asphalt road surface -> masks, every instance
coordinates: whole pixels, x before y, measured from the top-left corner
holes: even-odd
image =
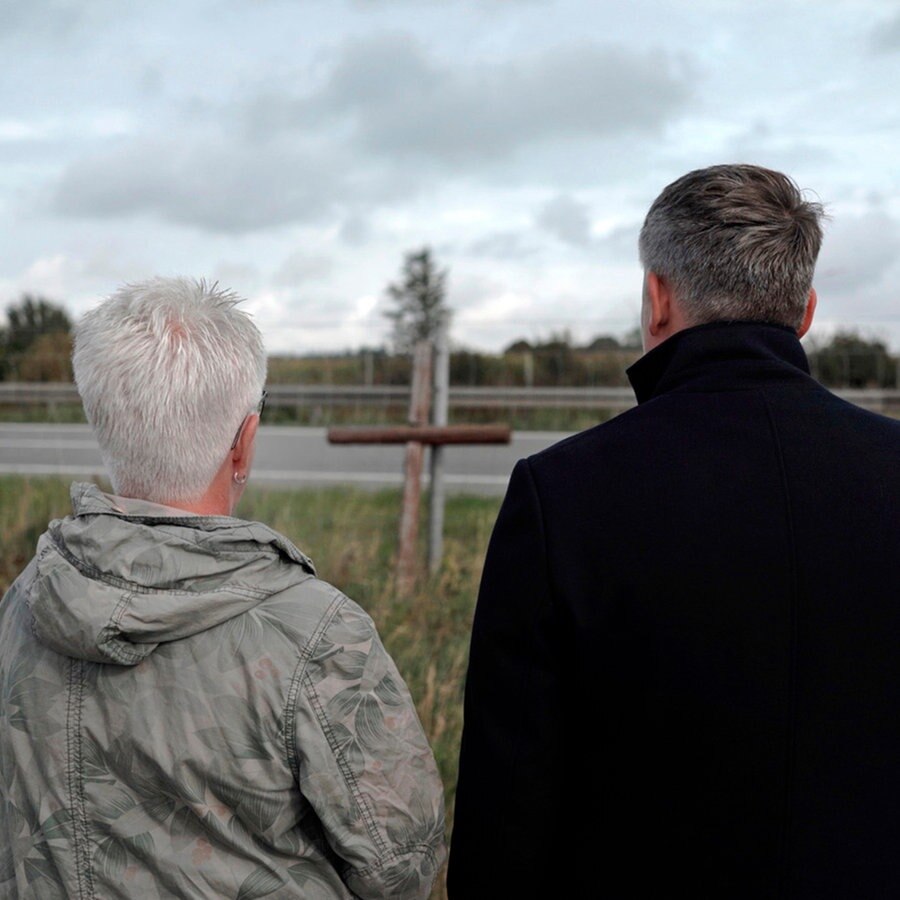
[[[251,482],[288,486],[309,486],[329,484],[350,484],[370,488],[401,485],[404,449],[402,445],[379,446],[373,445],[331,446],[326,441],[326,429],[263,425],[260,429]],[[59,475],[75,479],[104,474],[101,457],[89,425],[7,424],[0,423],[0,474]],[[445,448],[445,483],[448,491],[460,493],[503,494],[509,475],[516,461],[540,450],[567,436],[559,432],[515,432],[510,445],[450,446]]]

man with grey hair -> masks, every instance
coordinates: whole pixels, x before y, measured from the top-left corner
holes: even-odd
[[[517,463],[490,543],[474,621],[449,876],[451,898],[570,897],[837,898],[900,897],[900,564],[900,423],[851,406],[812,380],[800,339],[811,323],[817,301],[811,282],[820,244],[822,210],[781,173],[749,165],[725,165],[691,172],[667,187],[650,207],[640,237],[644,355],[628,372],[639,403],[633,410]]]
[[[88,418],[95,430],[115,494],[105,494],[92,484],[72,485],[73,515],[50,523],[33,559],[0,604],[0,896],[28,898],[100,897],[281,898],[427,898],[444,856],[443,794],[435,763],[407,688],[363,609],[316,576],[312,563],[291,541],[262,524],[231,517],[249,476],[265,392],[266,358],[260,334],[232,293],[188,279],[156,279],[125,287],[82,318],[75,335],[74,372]]]

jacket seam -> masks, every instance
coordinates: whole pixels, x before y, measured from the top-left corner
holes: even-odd
[[[37,628],[36,621],[33,614],[34,597],[31,591],[31,587],[34,583],[39,571],[39,565],[48,554],[54,549],[53,545],[48,543],[36,555],[33,561],[34,565],[30,579],[29,585],[27,589],[23,590],[23,601],[27,609],[32,613],[29,625],[30,631],[33,637],[38,639]],[[27,567],[23,575],[29,570]]]
[[[69,666],[66,707],[66,773],[67,787],[72,810],[73,835],[76,881],[79,899],[90,900],[95,897],[90,849],[90,842],[82,773],[83,769],[83,753],[82,716],[84,696],[84,660],[72,659]]]
[[[31,577],[31,581],[27,589],[23,593],[25,605],[31,614],[30,619],[28,624],[29,630],[33,638],[40,643],[40,637],[38,633],[37,622],[33,610],[34,597],[31,590],[39,572],[39,564],[53,549],[52,545],[48,544],[38,553],[35,559],[35,566]]]
[[[347,872],[352,872],[355,877],[364,877],[373,872],[382,869],[387,865],[395,862],[404,857],[419,854],[425,855],[433,861],[437,859],[436,851],[430,844],[423,842],[418,842],[389,850],[386,855],[361,868],[349,868]]]
[[[120,623],[132,599],[131,592],[126,592],[115,607],[106,626],[100,632],[97,643],[104,648],[109,655],[117,657],[117,660],[129,664],[136,664],[143,660],[146,654],[131,650],[125,647],[110,645],[100,638],[105,638],[109,635],[115,635],[119,630]]]
[[[312,635],[301,651],[290,681],[285,701],[284,720],[284,735],[286,760],[296,782],[299,783],[299,762],[296,749],[296,703],[300,692],[302,679],[305,674],[307,664],[338,611],[344,605],[345,597],[334,588],[335,596]]]
[[[360,811],[368,833],[376,848],[380,859],[390,859],[391,850],[379,831],[374,813],[370,806],[368,799],[363,793],[347,759],[341,751],[324,711],[321,700],[308,673],[304,671],[303,684],[317,718],[341,773]]]
[[[780,860],[777,888],[777,897],[787,897],[787,885],[790,862],[790,838],[792,811],[792,784],[796,759],[797,663],[799,636],[799,580],[797,566],[796,540],[791,499],[781,441],[770,404],[765,392],[759,391],[765,408],[777,456],[784,500],[788,538],[790,574],[789,645],[789,655],[787,684],[788,706],[787,741],[785,764],[785,794],[783,804],[782,831],[779,850]]]

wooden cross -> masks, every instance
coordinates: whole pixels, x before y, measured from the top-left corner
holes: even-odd
[[[429,425],[432,387],[432,346],[424,340],[416,345],[413,361],[413,374],[408,426],[353,427],[335,427],[328,430],[328,441],[332,444],[405,444],[404,484],[397,565],[397,592],[402,596],[410,596],[416,580],[416,549],[422,474],[425,446],[431,446],[434,451],[447,444],[508,444],[512,434],[508,426],[463,426]],[[440,524],[443,520],[443,491],[436,482],[436,469],[432,469],[432,518]],[[435,539],[441,533],[439,527],[430,529],[429,563],[434,571],[440,555]],[[446,372],[440,383],[446,385]]]

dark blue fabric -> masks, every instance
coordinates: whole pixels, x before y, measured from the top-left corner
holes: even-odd
[[[474,621],[449,881],[451,898],[556,897],[870,898],[900,895],[900,423],[856,408],[813,381],[799,340],[787,328],[749,323],[723,323],[684,330],[646,355],[629,372],[640,404],[635,409],[517,464],[491,539]]]

